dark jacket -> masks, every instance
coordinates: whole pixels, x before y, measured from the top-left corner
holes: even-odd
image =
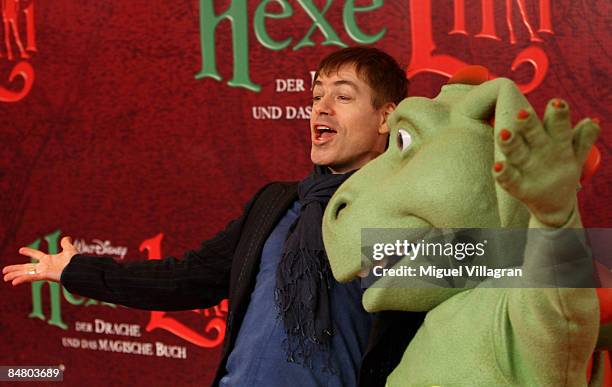
[[[224,374],[227,358],[233,348],[253,290],[264,243],[278,222],[297,198],[297,183],[271,183],[262,188],[248,203],[241,217],[229,223],[224,230],[211,239],[203,242],[199,250],[187,252],[183,259],[169,258],[141,262],[119,263],[111,259],[100,257],[75,256],[62,274],[62,283],[68,291],[99,300],[147,310],[185,310],[212,307],[225,298],[229,299],[226,333],[221,360],[213,384],[216,385]],[[424,314],[399,312],[382,312],[375,315],[371,334],[360,372],[358,385],[370,387],[385,386],[386,376],[397,366],[409,341],[415,334],[422,321]]]

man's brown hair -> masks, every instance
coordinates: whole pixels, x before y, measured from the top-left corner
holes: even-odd
[[[373,97],[372,104],[377,109],[389,102],[397,104],[407,97],[408,89],[408,80],[404,71],[393,57],[381,50],[371,47],[356,46],[342,49],[332,53],[325,57],[320,63],[316,71],[315,80],[318,78],[319,74],[329,75],[331,73],[336,72],[342,67],[346,65],[354,65],[358,76],[368,84],[373,91]]]

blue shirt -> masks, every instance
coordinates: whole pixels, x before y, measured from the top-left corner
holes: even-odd
[[[324,354],[312,358],[313,367],[309,368],[299,364],[288,362],[284,343],[286,336],[282,320],[279,316],[274,297],[276,285],[276,271],[282,254],[284,243],[290,227],[299,215],[300,205],[297,200],[280,221],[268,238],[263,248],[260,266],[255,285],[235,346],[229,356],[226,367],[227,373],[220,381],[220,386],[225,387],[230,386],[267,387],[336,386],[340,387],[357,385],[357,374],[367,342],[371,325],[371,317],[363,308],[361,304],[362,291],[359,279],[347,284],[334,283],[330,292],[330,305],[334,332],[331,343],[331,365],[335,372],[323,371],[325,364]]]

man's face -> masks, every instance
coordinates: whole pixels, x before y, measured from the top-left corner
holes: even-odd
[[[376,110],[372,104],[373,92],[366,82],[359,78],[353,65],[346,65],[339,68],[338,72],[327,74],[320,74],[313,84],[313,107],[310,120],[311,132],[311,159],[314,164],[329,166],[333,173],[343,173],[357,169],[384,152],[387,140],[388,129],[386,123],[386,115],[393,110],[394,105],[389,103]]]

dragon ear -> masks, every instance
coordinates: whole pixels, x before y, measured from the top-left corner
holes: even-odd
[[[449,80],[446,84],[459,84],[478,85],[483,83],[490,79],[489,70],[485,67],[478,65],[471,65],[463,68],[455,73]]]
[[[580,180],[580,184],[583,185],[594,175],[599,168],[601,163],[601,154],[598,148],[594,145],[593,145],[585,162],[583,166],[582,173]]]

